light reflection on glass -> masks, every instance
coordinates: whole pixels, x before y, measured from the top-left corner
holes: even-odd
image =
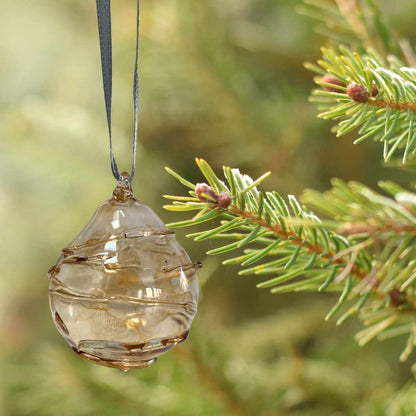
[[[113,229],[116,229],[120,228],[120,215],[124,217],[126,216],[122,210],[116,210],[113,214],[113,221],[111,221],[111,226],[112,224]]]
[[[117,249],[117,240],[111,240],[111,239],[105,243],[104,249],[107,250],[112,251],[116,251]],[[111,238],[115,237],[113,236],[109,237]]]
[[[156,288],[152,288],[148,287],[147,289],[146,287],[146,297],[149,298],[156,298],[156,299],[160,297],[162,291],[161,290],[161,289]]]
[[[184,292],[188,289],[188,281],[186,276],[181,266],[180,271],[180,277],[179,284],[181,288]]]

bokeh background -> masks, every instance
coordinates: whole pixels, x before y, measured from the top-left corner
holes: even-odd
[[[374,342],[360,349],[352,338],[361,325],[353,320],[340,328],[323,319],[335,298],[328,294],[272,295],[256,288],[256,277],[237,277],[237,268],[221,266],[221,258],[209,258],[204,254],[212,244],[188,241],[183,230],[177,236],[194,260],[202,260],[200,308],[190,337],[147,370],[125,373],[92,365],[76,356],[56,331],[49,314],[46,272],[64,247],[86,223],[99,203],[110,197],[114,184],[109,165],[108,145],[101,78],[94,0],[0,0],[0,231],[0,416],[172,415],[176,416],[369,415],[407,416],[416,414],[416,385],[408,363],[399,364],[398,357],[405,340]],[[163,171],[167,165],[195,182],[200,180],[193,158],[203,157],[218,171],[223,164],[235,166],[255,177],[270,169],[274,173],[263,187],[297,195],[306,187],[324,190],[333,176],[376,184],[378,179],[394,178],[405,184],[411,179],[407,174],[381,167],[379,144],[352,146],[352,137],[334,139],[329,124],[316,118],[316,110],[306,97],[313,86],[312,75],[303,68],[303,62],[316,60],[325,39],[313,33],[314,20],[297,14],[298,0],[142,0],[140,61],[141,105],[138,169],[134,183],[136,197],[153,207],[166,222],[182,218],[163,211],[163,194],[183,193],[180,185]],[[120,167],[129,169],[133,116],[131,97],[135,33],[135,0],[113,1],[114,59],[113,117],[115,149]],[[379,1],[393,27],[414,41],[416,37],[416,4],[413,0]]]

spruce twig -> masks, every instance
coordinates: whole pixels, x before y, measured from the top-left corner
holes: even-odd
[[[369,326],[357,335],[361,345],[378,336],[383,336],[386,330],[393,334],[395,329],[412,321],[416,313],[416,260],[416,194],[411,193],[390,182],[379,184],[395,198],[386,197],[358,183],[347,184],[335,179],[332,190],[324,194],[311,191],[305,193],[303,200],[329,218],[329,222],[322,222],[306,206],[302,206],[293,196],[288,196],[287,201],[276,192],[262,192],[257,187],[267,174],[255,181],[235,169],[224,167],[225,180],[218,177],[204,160],[197,159],[197,163],[207,182],[196,186],[194,191],[190,190],[189,197],[167,197],[174,202],[164,207],[169,210],[188,212],[190,207],[200,212],[191,219],[168,225],[172,227],[191,226],[206,223],[213,218],[222,218],[219,225],[210,222],[207,229],[187,235],[197,241],[203,241],[209,239],[231,241],[207,252],[212,255],[225,254],[227,258],[223,264],[239,264],[243,267],[239,275],[273,276],[256,285],[261,288],[271,288],[272,293],[282,293],[292,291],[340,291],[340,297],[337,303],[327,315],[327,319],[344,310],[336,323],[340,324],[360,312]],[[182,183],[189,183],[176,173],[170,172]],[[239,249],[244,251],[236,256],[229,254]],[[218,202],[227,194],[226,204]],[[382,323],[373,325],[381,319]]]
[[[344,46],[337,48],[322,48],[323,58],[317,62],[323,70],[335,78],[330,85],[321,75],[315,78],[315,82],[322,87],[313,91],[311,99],[319,105],[320,112],[319,117],[325,119],[332,119],[338,121],[335,130],[338,138],[354,131],[358,132],[358,137],[354,143],[359,143],[371,138],[383,144],[383,156],[386,162],[401,153],[403,165],[408,162],[416,152],[416,70],[406,67],[398,60],[385,61],[369,49],[366,54],[359,54]],[[335,81],[341,85],[336,92],[327,85],[335,86]],[[315,65],[305,64],[311,71],[318,72]],[[344,92],[342,85],[348,86]]]

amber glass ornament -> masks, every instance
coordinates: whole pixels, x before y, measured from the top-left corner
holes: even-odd
[[[91,220],[75,239],[64,249],[56,264],[49,271],[49,289],[50,307],[56,327],[75,352],[84,358],[97,364],[124,370],[146,367],[154,363],[157,358],[176,344],[186,339],[197,308],[198,284],[195,270],[198,266],[192,263],[187,254],[154,211],[134,198],[127,174],[123,174],[113,194],[113,198],[100,205]]]

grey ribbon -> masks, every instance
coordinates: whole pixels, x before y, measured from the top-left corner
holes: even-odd
[[[110,155],[111,167],[114,177],[119,180],[120,176],[114,155],[112,141],[111,111],[112,99],[112,46],[111,23],[111,0],[96,0],[97,14],[99,34],[103,83],[106,112],[109,135]],[[134,114],[134,127],[133,150],[132,168],[129,180],[132,181],[135,171],[138,128],[139,108],[139,94],[138,71],[139,35],[139,0],[137,0],[137,7],[136,47],[133,88]]]

